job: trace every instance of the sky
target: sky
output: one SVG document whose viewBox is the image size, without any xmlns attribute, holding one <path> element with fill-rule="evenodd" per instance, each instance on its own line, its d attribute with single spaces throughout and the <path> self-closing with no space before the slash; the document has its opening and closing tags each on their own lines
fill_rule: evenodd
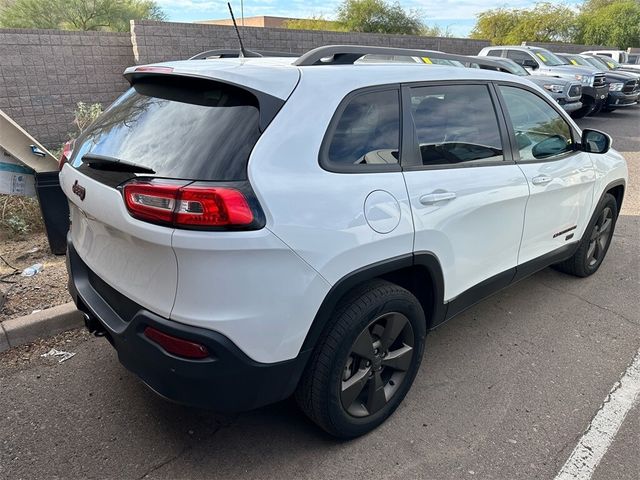
<svg viewBox="0 0 640 480">
<path fill-rule="evenodd" d="M 400 4 L 406 9 L 418 9 L 423 15 L 426 24 L 430 26 L 437 25 L 444 29 L 448 29 L 454 36 L 467 36 L 475 23 L 475 15 L 483 10 L 503 6 L 511 8 L 523 8 L 532 6 L 535 2 L 530 0 L 513 0 L 508 3 L 501 3 L 491 0 L 401 0 Z M 266 15 L 301 18 L 321 15 L 330 20 L 336 7 L 340 2 L 335 0 L 244 0 L 244 13 L 245 17 Z M 226 0 L 156 0 L 167 15 L 169 21 L 182 22 L 227 18 L 229 17 Z M 231 1 L 235 16 L 239 18 L 241 14 L 241 4 L 240 0 Z M 576 3 L 577 0 L 571 0 L 567 3 Z"/>
</svg>

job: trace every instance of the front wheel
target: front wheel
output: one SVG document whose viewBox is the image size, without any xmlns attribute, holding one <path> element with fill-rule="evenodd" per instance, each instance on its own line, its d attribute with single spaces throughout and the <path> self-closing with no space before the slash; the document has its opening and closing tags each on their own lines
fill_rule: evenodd
<svg viewBox="0 0 640 480">
<path fill-rule="evenodd" d="M 593 105 L 583 103 L 582 107 L 570 113 L 570 116 L 575 119 L 579 119 L 584 117 L 589 114 L 590 114 L 593 109 Z"/>
<path fill-rule="evenodd" d="M 567 260 L 558 264 L 554 265 L 555 268 L 566 273 L 580 277 L 586 277 L 596 272 L 604 259 L 610 245 L 613 235 L 618 214 L 616 199 L 612 195 L 607 193 L 599 203 L 595 213 L 583 236 L 577 250 L 573 256 Z"/>
<path fill-rule="evenodd" d="M 333 321 L 322 335 L 296 392 L 296 398 L 303 411 L 316 423 L 330 434 L 343 438 L 353 438 L 369 432 L 386 420 L 397 408 L 410 388 L 417 372 L 422 358 L 426 328 L 425 317 L 420 303 L 409 291 L 387 281 L 376 280 L 357 289 L 340 303 L 334 315 Z"/>
</svg>

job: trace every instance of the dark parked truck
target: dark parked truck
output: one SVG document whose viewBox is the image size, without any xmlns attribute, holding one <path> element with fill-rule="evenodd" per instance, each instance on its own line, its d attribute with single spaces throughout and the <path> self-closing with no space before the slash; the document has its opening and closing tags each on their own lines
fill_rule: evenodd
<svg viewBox="0 0 640 480">
<path fill-rule="evenodd" d="M 605 81 L 608 88 L 608 93 L 606 103 L 601 106 L 603 111 L 612 111 L 618 108 L 632 106 L 637 104 L 640 92 L 640 88 L 637 76 L 631 73 L 621 72 L 615 72 L 609 69 L 605 62 L 595 58 L 584 55 L 576 54 L 558 54 L 559 58 L 566 60 L 568 64 L 580 67 L 590 66 L 597 69 L 607 69 L 605 73 Z"/>
<path fill-rule="evenodd" d="M 535 75 L 542 75 L 580 81 L 583 89 L 581 100 L 584 106 L 572 114 L 576 119 L 599 111 L 606 101 L 608 93 L 604 72 L 591 66 L 585 67 L 571 66 L 551 52 L 543 48 L 527 46 L 493 46 L 484 48 L 479 52 L 479 56 L 491 56 L 508 58 L 519 64 Z"/>
<path fill-rule="evenodd" d="M 477 56 L 468 58 L 470 59 L 468 66 L 484 69 L 488 69 L 501 71 L 524 77 L 539 86 L 545 89 L 550 96 L 566 111 L 570 113 L 577 111 L 583 106 L 581 101 L 582 91 L 581 83 L 576 80 L 569 80 L 558 77 L 552 77 L 540 75 L 532 75 L 523 67 L 508 58 L 498 57 L 484 57 Z"/>
</svg>

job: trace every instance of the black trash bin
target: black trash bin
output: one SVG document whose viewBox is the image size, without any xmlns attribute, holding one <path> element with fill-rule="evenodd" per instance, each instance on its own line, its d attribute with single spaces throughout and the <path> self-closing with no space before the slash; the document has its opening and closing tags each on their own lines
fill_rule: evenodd
<svg viewBox="0 0 640 480">
<path fill-rule="evenodd" d="M 38 198 L 51 251 L 56 255 L 64 255 L 66 251 L 66 236 L 69 229 L 69 209 L 67 199 L 60 186 L 58 170 L 50 172 L 35 172 L 35 185 Z"/>
</svg>

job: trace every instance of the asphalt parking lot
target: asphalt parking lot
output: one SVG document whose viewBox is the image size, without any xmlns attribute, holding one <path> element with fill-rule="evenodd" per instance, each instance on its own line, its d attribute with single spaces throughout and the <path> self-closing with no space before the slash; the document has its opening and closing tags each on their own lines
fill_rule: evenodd
<svg viewBox="0 0 640 480">
<path fill-rule="evenodd" d="M 177 406 L 159 399 L 120 365 L 107 341 L 76 332 L 27 349 L 21 348 L 0 355 L 0 478 L 183 478 L 257 479 L 366 478 L 499 479 L 556 477 L 612 389 L 638 353 L 640 341 L 640 106 L 582 120 L 579 125 L 608 131 L 614 138 L 614 147 L 624 153 L 629 164 L 631 180 L 611 248 L 598 274 L 581 280 L 547 269 L 483 302 L 428 335 L 425 358 L 413 388 L 395 415 L 375 432 L 351 442 L 337 442 L 321 432 L 288 401 L 249 413 L 227 416 Z M 640 406 L 636 401 L 592 476 L 598 479 L 638 479 L 640 475 Z M 52 346 L 77 353 L 62 364 L 39 356 Z"/>
</svg>

